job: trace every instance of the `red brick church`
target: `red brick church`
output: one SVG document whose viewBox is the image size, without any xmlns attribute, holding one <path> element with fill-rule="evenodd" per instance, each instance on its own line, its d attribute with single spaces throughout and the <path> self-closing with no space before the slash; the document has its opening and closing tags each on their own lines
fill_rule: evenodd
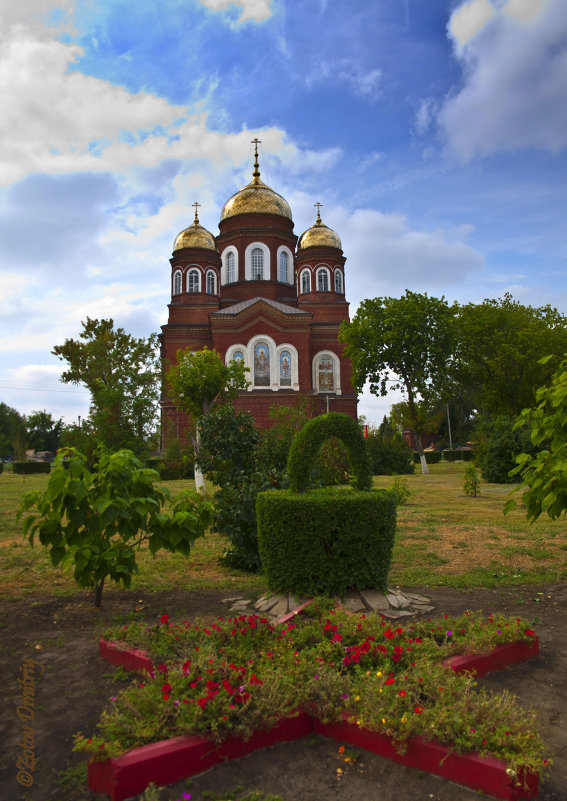
<svg viewBox="0 0 567 801">
<path fill-rule="evenodd" d="M 273 404 L 294 405 L 303 397 L 312 415 L 336 410 L 357 418 L 357 398 L 351 383 L 351 365 L 337 339 L 340 323 L 348 318 L 348 303 L 345 297 L 345 260 L 339 236 L 322 222 L 318 203 L 316 222 L 298 238 L 294 233 L 291 209 L 286 200 L 260 180 L 257 140 L 252 181 L 226 201 L 220 216 L 219 233 L 216 237 L 199 224 L 196 203 L 195 221 L 175 238 L 171 262 L 171 298 L 168 321 L 161 329 L 162 357 L 165 366 L 175 363 L 177 350 L 190 346 L 195 351 L 205 346 L 216 349 L 225 360 L 242 360 L 249 369 L 250 387 L 233 403 L 236 409 L 251 412 L 260 428 L 270 426 L 269 410 Z M 166 396 L 162 400 L 162 445 L 173 436 L 185 442 L 187 419 Z"/>
</svg>

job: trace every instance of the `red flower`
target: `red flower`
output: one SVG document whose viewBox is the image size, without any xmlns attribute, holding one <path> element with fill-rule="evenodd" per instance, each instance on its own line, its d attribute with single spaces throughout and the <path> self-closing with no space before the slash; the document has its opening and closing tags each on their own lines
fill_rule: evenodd
<svg viewBox="0 0 567 801">
<path fill-rule="evenodd" d="M 391 677 L 387 679 L 386 678 L 385 685 L 390 685 L 394 683 L 395 682 L 395 678 Z"/>
<path fill-rule="evenodd" d="M 423 706 L 416 706 L 414 710 L 415 715 L 416 714 L 420 714 L 424 712 L 425 710 Z"/>
<path fill-rule="evenodd" d="M 403 690 L 402 690 L 398 692 L 398 695 L 404 697 L 406 696 L 406 692 Z"/>
<path fill-rule="evenodd" d="M 535 636 L 535 631 L 530 629 L 526 629 L 525 632 L 526 635 L 529 636 Z"/>
<path fill-rule="evenodd" d="M 163 614 L 160 618 L 160 623 L 163 624 L 167 624 L 169 619 L 169 617 L 167 614 Z"/>
</svg>

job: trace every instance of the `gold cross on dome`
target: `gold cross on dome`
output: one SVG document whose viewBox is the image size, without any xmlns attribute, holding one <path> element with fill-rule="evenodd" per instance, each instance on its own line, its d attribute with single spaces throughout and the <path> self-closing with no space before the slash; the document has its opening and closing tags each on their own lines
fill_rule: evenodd
<svg viewBox="0 0 567 801">
<path fill-rule="evenodd" d="M 321 224 L 320 207 L 321 207 L 325 204 L 318 202 L 313 205 L 316 206 L 318 210 L 317 213 L 317 218 L 316 222 L 317 224 Z"/>
<path fill-rule="evenodd" d="M 202 206 L 201 205 L 200 203 L 196 202 L 191 205 L 195 208 L 195 214 L 194 223 L 197 224 L 199 223 L 198 216 L 198 207 Z"/>
</svg>

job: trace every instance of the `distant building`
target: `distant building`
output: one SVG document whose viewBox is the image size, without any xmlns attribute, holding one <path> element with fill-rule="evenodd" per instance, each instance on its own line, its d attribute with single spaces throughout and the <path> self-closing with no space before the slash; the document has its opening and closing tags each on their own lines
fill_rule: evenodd
<svg viewBox="0 0 567 801">
<path fill-rule="evenodd" d="M 241 360 L 249 369 L 250 387 L 234 402 L 234 408 L 252 413 L 259 427 L 270 427 L 269 409 L 273 404 L 294 405 L 303 397 L 312 416 L 333 410 L 343 412 L 357 419 L 357 398 L 351 383 L 352 367 L 337 339 L 340 322 L 349 319 L 345 290 L 345 260 L 339 236 L 322 222 L 318 203 L 316 222 L 298 238 L 294 233 L 291 209 L 285 199 L 260 180 L 257 146 L 252 181 L 226 201 L 220 216 L 219 233 L 216 237 L 200 225 L 196 206 L 194 223 L 176 237 L 171 262 L 171 299 L 168 322 L 161 330 L 162 357 L 166 368 L 175 363 L 177 350 L 190 346 L 195 351 L 205 346 L 216 349 L 226 361 Z M 171 437 L 186 441 L 187 418 L 165 394 L 162 400 L 162 447 Z"/>
</svg>

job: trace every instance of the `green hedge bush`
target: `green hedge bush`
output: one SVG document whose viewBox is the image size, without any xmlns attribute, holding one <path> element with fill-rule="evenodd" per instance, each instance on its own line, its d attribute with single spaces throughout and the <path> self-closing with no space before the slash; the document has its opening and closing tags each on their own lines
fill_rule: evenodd
<svg viewBox="0 0 567 801">
<path fill-rule="evenodd" d="M 378 434 L 371 432 L 365 441 L 369 456 L 373 475 L 387 475 L 412 474 L 415 470 L 411 448 L 403 437 L 395 434 L 389 437 L 382 437 Z"/>
<path fill-rule="evenodd" d="M 385 591 L 394 541 L 396 518 L 396 500 L 393 493 L 386 490 L 363 492 L 346 489 L 326 488 L 300 493 L 285 490 L 261 492 L 257 497 L 258 545 L 263 569 L 272 592 L 293 592 L 311 597 L 318 594 L 342 596 L 350 590 L 374 588 Z"/>
<path fill-rule="evenodd" d="M 472 449 L 466 450 L 451 449 L 447 449 L 442 452 L 443 459 L 448 462 L 454 462 L 459 460 L 466 461 L 474 461 L 474 452 Z"/>
<path fill-rule="evenodd" d="M 14 462 L 12 467 L 13 473 L 22 474 L 31 474 L 50 473 L 51 467 L 51 462 Z"/>
<path fill-rule="evenodd" d="M 353 488 L 359 490 L 370 490 L 372 482 L 372 474 L 364 437 L 356 421 L 344 413 L 333 412 L 310 419 L 296 435 L 290 449 L 287 468 L 290 489 L 296 492 L 303 492 L 308 485 L 310 469 L 324 442 L 331 437 L 335 437 L 342 441 L 346 448 L 351 470 Z"/>
<path fill-rule="evenodd" d="M 442 458 L 442 451 L 426 451 L 424 452 L 427 465 L 428 464 L 436 464 L 440 462 Z M 420 457 L 418 452 L 414 450 L 413 455 L 413 460 L 417 465 L 420 461 Z"/>
</svg>

